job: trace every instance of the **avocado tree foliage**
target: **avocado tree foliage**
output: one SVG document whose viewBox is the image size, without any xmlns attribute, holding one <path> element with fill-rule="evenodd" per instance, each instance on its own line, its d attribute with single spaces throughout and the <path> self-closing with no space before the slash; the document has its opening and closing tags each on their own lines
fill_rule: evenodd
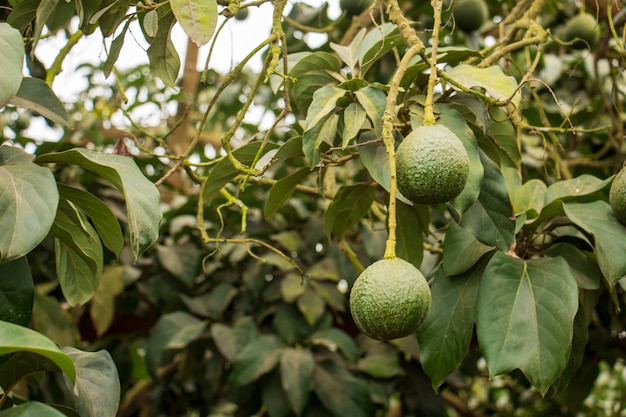
<svg viewBox="0 0 626 417">
<path fill-rule="evenodd" d="M 250 416 L 348 416 L 528 414 L 603 415 L 621 409 L 624 383 L 617 378 L 607 391 L 598 375 L 616 376 L 623 367 L 626 231 L 609 204 L 609 189 L 626 156 L 623 121 L 626 12 L 619 1 L 578 3 L 566 0 L 486 1 L 489 18 L 477 29 L 465 33 L 454 24 L 455 1 L 342 0 L 342 15 L 298 1 L 181 0 L 128 2 L 107 0 L 10 0 L 0 3 L 0 127 L 0 416 Z M 359 333 L 347 307 L 350 288 L 362 269 L 383 258 L 388 237 L 389 194 L 396 176 L 382 137 L 398 144 L 423 123 L 430 103 L 435 120 L 461 138 L 470 160 L 468 184 L 450 203 L 415 205 L 399 193 L 395 202 L 395 252 L 427 276 L 433 293 L 429 315 L 416 334 L 385 343 Z M 230 24 L 241 37 L 259 7 L 273 11 L 268 32 L 228 74 L 214 71 L 210 52 L 204 70 L 196 71 L 197 47 L 223 42 Z M 74 102 L 60 102 L 54 81 L 73 46 L 98 32 L 103 36 L 101 64 L 85 64 L 87 88 Z M 567 39 L 566 24 L 584 12 L 594 17 L 596 39 Z M 48 67 L 39 61 L 37 49 L 52 34 L 65 35 L 66 44 Z M 144 44 L 147 64 L 124 70 L 118 66 L 128 41 Z M 59 141 L 47 142 L 28 124 L 38 116 L 61 132 Z M 174 46 L 171 29 L 178 23 L 190 40 L 185 54 Z M 312 46 L 308 33 L 323 34 L 325 41 Z M 429 83 L 436 79 L 434 100 L 428 104 Z M 261 56 L 262 68 L 253 70 L 251 59 Z"/>
</svg>

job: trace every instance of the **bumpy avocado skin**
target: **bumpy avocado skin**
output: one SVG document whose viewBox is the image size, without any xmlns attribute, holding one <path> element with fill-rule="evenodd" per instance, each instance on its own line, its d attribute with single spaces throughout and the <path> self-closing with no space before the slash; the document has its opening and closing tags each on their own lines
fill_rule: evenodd
<svg viewBox="0 0 626 417">
<path fill-rule="evenodd" d="M 597 44 L 600 34 L 598 24 L 595 17 L 588 13 L 581 13 L 570 19 L 565 26 L 564 39 L 568 42 L 574 41 L 572 47 L 576 49 L 583 49 L 593 47 Z"/>
<path fill-rule="evenodd" d="M 415 203 L 422 204 L 436 204 L 449 201 L 461 193 L 467 182 L 469 174 L 469 157 L 460 139 L 444 125 L 431 125 L 419 127 L 411 132 L 398 147 L 396 157 L 398 190 L 407 198 Z"/>
<path fill-rule="evenodd" d="M 489 17 L 489 12 L 486 3 L 482 0 L 456 0 L 453 11 L 453 15 L 455 19 L 455 25 L 464 32 L 472 32 L 477 30 L 486 22 Z"/>
<path fill-rule="evenodd" d="M 609 202 L 615 216 L 619 221 L 626 225 L 626 170 L 624 167 L 615 177 L 609 192 Z"/>
<path fill-rule="evenodd" d="M 369 337 L 380 340 L 391 340 L 414 334 L 428 314 L 431 302 L 431 293 L 430 288 L 423 274 L 412 264 L 400 258 L 380 260 L 372 264 L 361 273 L 353 285 L 350 296 L 350 307 L 353 318 L 358 328 Z"/>
</svg>

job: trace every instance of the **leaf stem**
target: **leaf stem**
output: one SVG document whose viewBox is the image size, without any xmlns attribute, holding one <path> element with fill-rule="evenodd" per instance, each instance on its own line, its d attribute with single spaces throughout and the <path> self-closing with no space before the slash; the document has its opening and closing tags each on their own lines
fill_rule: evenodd
<svg viewBox="0 0 626 417">
<path fill-rule="evenodd" d="M 430 0 L 434 11 L 434 24 L 432 34 L 432 43 L 429 80 L 428 81 L 427 93 L 424 110 L 424 126 L 434 125 L 436 121 L 433 110 L 433 99 L 435 86 L 438 80 L 437 61 L 437 56 L 439 37 L 439 30 L 441 23 L 442 0 Z"/>
</svg>

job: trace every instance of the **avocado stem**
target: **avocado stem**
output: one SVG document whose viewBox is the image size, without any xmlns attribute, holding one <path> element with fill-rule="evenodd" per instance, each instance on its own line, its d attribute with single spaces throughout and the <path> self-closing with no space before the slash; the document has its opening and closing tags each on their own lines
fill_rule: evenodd
<svg viewBox="0 0 626 417">
<path fill-rule="evenodd" d="M 432 36 L 432 43 L 430 65 L 430 71 L 427 89 L 427 93 L 424 110 L 424 126 L 434 125 L 436 122 L 433 109 L 433 99 L 435 86 L 438 80 L 437 71 L 437 59 L 439 36 L 439 31 L 441 23 L 442 0 L 430 0 L 434 11 L 434 22 Z"/>
</svg>

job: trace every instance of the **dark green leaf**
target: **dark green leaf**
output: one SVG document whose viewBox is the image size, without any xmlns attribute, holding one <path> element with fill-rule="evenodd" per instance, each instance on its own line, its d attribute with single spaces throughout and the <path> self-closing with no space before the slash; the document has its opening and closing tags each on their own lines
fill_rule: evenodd
<svg viewBox="0 0 626 417">
<path fill-rule="evenodd" d="M 256 334 L 256 327 L 252 319 L 248 316 L 243 316 L 235 321 L 234 325 L 230 327 L 220 323 L 215 323 L 211 325 L 210 332 L 220 352 L 228 361 L 233 362 L 241 350 L 252 341 Z"/>
<path fill-rule="evenodd" d="M 596 177 L 587 174 L 583 174 L 575 178 L 556 182 L 549 186 L 545 194 L 545 205 L 547 205 L 553 201 L 557 200 L 568 201 L 579 199 L 603 190 L 611 184 L 611 178 L 605 180 L 601 180 Z"/>
<path fill-rule="evenodd" d="M 556 257 L 560 256 L 566 260 L 571 269 L 579 288 L 593 290 L 598 289 L 601 283 L 602 275 L 597 263 L 593 260 L 584 252 L 572 245 L 565 243 L 557 243 L 552 245 L 544 252 L 546 256 Z"/>
<path fill-rule="evenodd" d="M 189 288 L 193 288 L 195 284 L 195 278 L 198 274 L 201 262 L 200 252 L 198 248 L 194 243 L 188 242 L 178 245 L 157 245 L 156 247 L 159 260 L 165 269 L 177 278 L 181 282 Z"/>
<path fill-rule="evenodd" d="M 325 229 L 328 236 L 337 240 L 340 240 L 350 228 L 359 223 L 362 218 L 367 214 L 375 197 L 375 188 L 364 184 L 358 184 L 341 187 L 330 204 L 325 214 Z"/>
<path fill-rule="evenodd" d="M 393 48 L 399 46 L 403 40 L 396 25 L 388 22 L 379 26 L 374 30 L 369 31 L 362 41 L 358 43 L 356 53 L 359 61 L 361 77 L 375 64 L 377 60 Z"/>
<path fill-rule="evenodd" d="M 204 205 L 208 206 L 221 189 L 240 173 L 228 158 L 224 158 L 213 168 L 206 179 L 203 183 L 201 193 L 201 198 Z M 256 141 L 245 145 L 233 151 L 233 156 L 240 162 L 248 166 L 256 160 L 258 152 L 261 151 L 262 142 Z M 269 142 L 263 149 L 268 152 L 276 148 L 277 146 Z"/>
<path fill-rule="evenodd" d="M 282 387 L 284 390 L 291 406 L 296 415 L 300 416 L 308 400 L 311 389 L 312 377 L 315 362 L 311 351 L 306 349 L 299 349 L 285 348 L 280 357 L 280 371 Z"/>
<path fill-rule="evenodd" d="M 574 318 L 578 309 L 578 291 L 575 279 L 563 258 L 541 258 L 526 260 L 517 259 L 497 252 L 487 266 L 481 280 L 478 301 L 477 336 L 491 375 L 495 376 L 519 368 L 529 380 L 541 393 L 545 393 L 567 365 L 571 350 Z"/>
<path fill-rule="evenodd" d="M 12 261 L 0 264 L 0 320 L 24 326 L 28 326 L 30 322 L 33 307 L 34 291 L 34 284 L 26 256 Z"/>
<path fill-rule="evenodd" d="M 15 147 L 4 145 L 0 147 L 0 214 L 0 231 L 0 263 L 20 258 L 28 253 L 45 238 L 54 220 L 59 198 L 55 180 L 50 170 L 45 167 L 41 167 L 31 161 L 34 157 Z"/>
<path fill-rule="evenodd" d="M 425 372 L 429 377 L 435 390 L 439 387 L 446 377 L 455 370 L 467 353 L 473 332 L 474 324 L 477 315 L 479 282 L 487 262 L 482 262 L 472 269 L 462 274 L 454 276 L 447 276 L 443 269 L 439 269 L 431 288 L 432 298 L 431 308 L 427 318 L 418 330 L 417 335 L 420 346 L 420 359 Z"/>
<path fill-rule="evenodd" d="M 21 0 L 13 9 L 9 15 L 7 19 L 7 23 L 8 23 L 22 33 L 28 27 L 35 18 L 36 14 L 37 8 L 41 0 Z"/>
<path fill-rule="evenodd" d="M 225 282 L 221 282 L 214 287 L 210 292 L 199 296 L 193 297 L 182 296 L 183 300 L 188 306 L 191 311 L 195 314 L 217 320 L 221 320 L 224 312 L 239 292 L 232 284 Z"/>
<path fill-rule="evenodd" d="M 76 148 L 67 151 L 51 154 L 42 155 L 36 161 L 40 163 L 62 163 L 76 165 L 94 172 L 110 182 L 114 187 L 124 195 L 128 219 L 131 247 L 136 258 L 152 245 L 158 237 L 161 218 L 160 203 L 160 193 L 154 184 L 146 178 L 135 163 L 132 158 L 113 154 L 107 154 L 80 148 Z"/>
<path fill-rule="evenodd" d="M 2 412 L 2 417 L 35 417 L 33 416 L 42 417 L 66 417 L 63 413 L 45 404 L 38 402 L 33 401 L 29 401 L 13 408 L 11 408 Z"/>
<path fill-rule="evenodd" d="M 491 140 L 490 145 L 494 146 L 502 167 L 506 166 L 518 169 L 521 163 L 522 158 L 515 127 L 506 111 L 497 107 L 493 107 L 489 109 L 490 116 L 488 119 L 488 126 L 487 131 Z"/>
<path fill-rule="evenodd" d="M 359 90 L 354 93 L 359 103 L 364 109 L 374 128 L 375 134 L 379 137 L 382 133 L 382 120 L 386 105 L 386 94 L 381 90 L 372 86 L 368 86 Z"/>
<path fill-rule="evenodd" d="M 342 147 L 348 146 L 352 140 L 356 137 L 367 117 L 367 115 L 363 107 L 358 103 L 352 102 L 344 109 L 343 116 L 344 128 L 341 134 L 342 140 Z"/>
<path fill-rule="evenodd" d="M 404 371 L 399 362 L 397 355 L 381 354 L 372 354 L 360 359 L 357 365 L 357 369 L 375 378 L 390 378 L 402 375 Z"/>
<path fill-rule="evenodd" d="M 336 56 L 327 52 L 315 52 L 302 58 L 298 62 L 292 69 L 290 73 L 296 80 L 293 86 L 290 90 L 290 96 L 297 109 L 304 115 L 311 103 L 314 93 L 324 86 L 331 84 L 337 84 L 337 79 L 332 75 L 341 71 L 341 62 Z"/>
<path fill-rule="evenodd" d="M 357 379 L 344 368 L 330 362 L 316 364 L 313 374 L 313 384 L 314 390 L 323 405 L 335 416 L 368 417 L 374 415 L 373 408 L 366 383 L 362 380 Z"/>
<path fill-rule="evenodd" d="M 495 246 L 502 251 L 506 252 L 515 241 L 514 230 L 513 209 L 509 198 L 507 185 L 502 174 L 497 165 L 481 153 L 481 160 L 485 170 L 481 191 L 477 201 L 466 211 L 461 222 L 462 227 L 473 234 L 481 242 L 490 246 Z"/>
<path fill-rule="evenodd" d="M 125 39 L 128 28 L 132 21 L 133 20 L 129 19 L 120 33 L 112 42 L 108 53 L 107 58 L 103 65 L 102 69 L 104 76 L 108 78 L 112 71 L 114 66 L 117 61 Z"/>
<path fill-rule="evenodd" d="M 207 323 L 181 311 L 165 314 L 159 320 L 152 331 L 145 355 L 146 364 L 151 375 L 156 375 L 157 370 L 161 363 L 164 354 L 167 350 L 182 349 L 201 335 L 205 328 Z"/>
<path fill-rule="evenodd" d="M 428 232 L 429 217 L 430 219 L 428 207 L 421 205 L 410 206 L 398 201 L 396 208 L 397 212 L 396 247 L 396 252 L 397 256 L 412 263 L 418 269 L 422 262 L 424 252 L 423 247 L 423 240 L 424 234 Z"/>
<path fill-rule="evenodd" d="M 36 16 L 35 23 L 32 36 L 34 46 L 38 43 L 44 27 L 52 15 L 58 4 L 60 0 L 42 0 L 39 4 L 36 11 Z"/>
<path fill-rule="evenodd" d="M 106 247 L 118 257 L 124 245 L 124 239 L 121 227 L 115 216 L 107 205 L 91 193 L 59 183 L 58 186 L 61 196 L 70 201 L 83 211 L 90 219 L 100 238 Z"/>
<path fill-rule="evenodd" d="M 295 190 L 296 186 L 300 184 L 312 171 L 308 168 L 303 168 L 293 173 L 280 179 L 275 183 L 271 187 L 264 206 L 264 216 L 266 220 L 270 220 L 273 216 L 289 199 Z"/>
<path fill-rule="evenodd" d="M 269 373 L 262 381 L 262 399 L 264 407 L 267 409 L 267 414 L 271 417 L 293 417 L 293 413 L 286 393 L 282 386 L 279 372 L 276 370 Z"/>
<path fill-rule="evenodd" d="M 611 287 L 626 275 L 626 232 L 626 227 L 616 219 L 609 204 L 604 201 L 598 200 L 588 203 L 567 203 L 563 205 L 567 217 L 581 228 L 594 236 L 595 242 L 595 250 L 598 264 L 605 278 Z"/>
<path fill-rule="evenodd" d="M 76 378 L 76 371 L 72 359 L 58 348 L 56 344 L 49 339 L 34 330 L 11 323 L 0 321 L 0 355 L 22 351 L 35 353 L 51 360 L 68 376 L 69 380 L 73 383 Z"/>
<path fill-rule="evenodd" d="M 66 384 L 73 404 L 81 417 L 115 417 L 119 407 L 121 387 L 116 366 L 106 349 L 95 352 L 85 352 L 71 347 L 67 347 L 62 350 L 72 358 L 76 368 L 76 380 L 73 385 L 66 380 Z"/>
<path fill-rule="evenodd" d="M 449 223 L 445 238 L 443 245 L 443 268 L 448 276 L 456 275 L 465 272 L 470 268 L 486 253 L 496 248 L 486 245 L 477 240 L 475 236 L 461 227 L 454 221 Z"/>
<path fill-rule="evenodd" d="M 5 106 L 8 101 L 16 94 L 23 77 L 24 47 L 24 43 L 22 39 L 21 33 L 6 22 L 0 22 L 0 65 L 3 69 L 3 75 L 0 79 L 0 108 Z"/>
<path fill-rule="evenodd" d="M 280 358 L 284 345 L 276 335 L 262 335 L 253 340 L 242 349 L 236 357 L 229 377 L 229 381 L 236 386 L 242 386 L 257 380 L 258 378 L 272 370 L 277 364 Z"/>
<path fill-rule="evenodd" d="M 349 363 L 356 363 L 359 355 L 357 346 L 352 338 L 347 334 L 341 330 L 336 328 L 326 328 L 328 329 L 319 330 L 312 334 L 309 339 L 311 344 L 324 346 L 331 351 L 340 351 Z"/>
<path fill-rule="evenodd" d="M 63 126 L 69 125 L 68 116 L 64 106 L 49 86 L 42 80 L 38 78 L 24 77 L 21 82 L 19 89 L 15 95 L 8 101 L 12 104 L 19 107 L 35 111 L 50 120 Z"/>
<path fill-rule="evenodd" d="M 180 59 L 170 37 L 170 33 L 173 26 L 176 21 L 171 10 L 166 10 L 160 16 L 158 22 L 158 30 L 157 34 L 152 41 L 147 51 L 151 72 L 162 80 L 169 87 L 175 87 L 180 69 Z"/>
<path fill-rule="evenodd" d="M 73 318 L 68 311 L 64 309 L 60 301 L 55 297 L 36 293 L 34 299 L 34 306 L 32 314 L 32 318 L 33 328 L 40 333 L 49 338 L 58 345 L 63 346 L 69 346 L 76 345 L 80 339 L 80 335 Z"/>
<path fill-rule="evenodd" d="M 61 369 L 51 360 L 35 353 L 22 351 L 14 354 L 9 357 L 7 361 L 0 364 L 0 386 L 6 390 L 13 386 L 16 382 L 33 375 L 42 372 L 61 372 Z"/>
</svg>

